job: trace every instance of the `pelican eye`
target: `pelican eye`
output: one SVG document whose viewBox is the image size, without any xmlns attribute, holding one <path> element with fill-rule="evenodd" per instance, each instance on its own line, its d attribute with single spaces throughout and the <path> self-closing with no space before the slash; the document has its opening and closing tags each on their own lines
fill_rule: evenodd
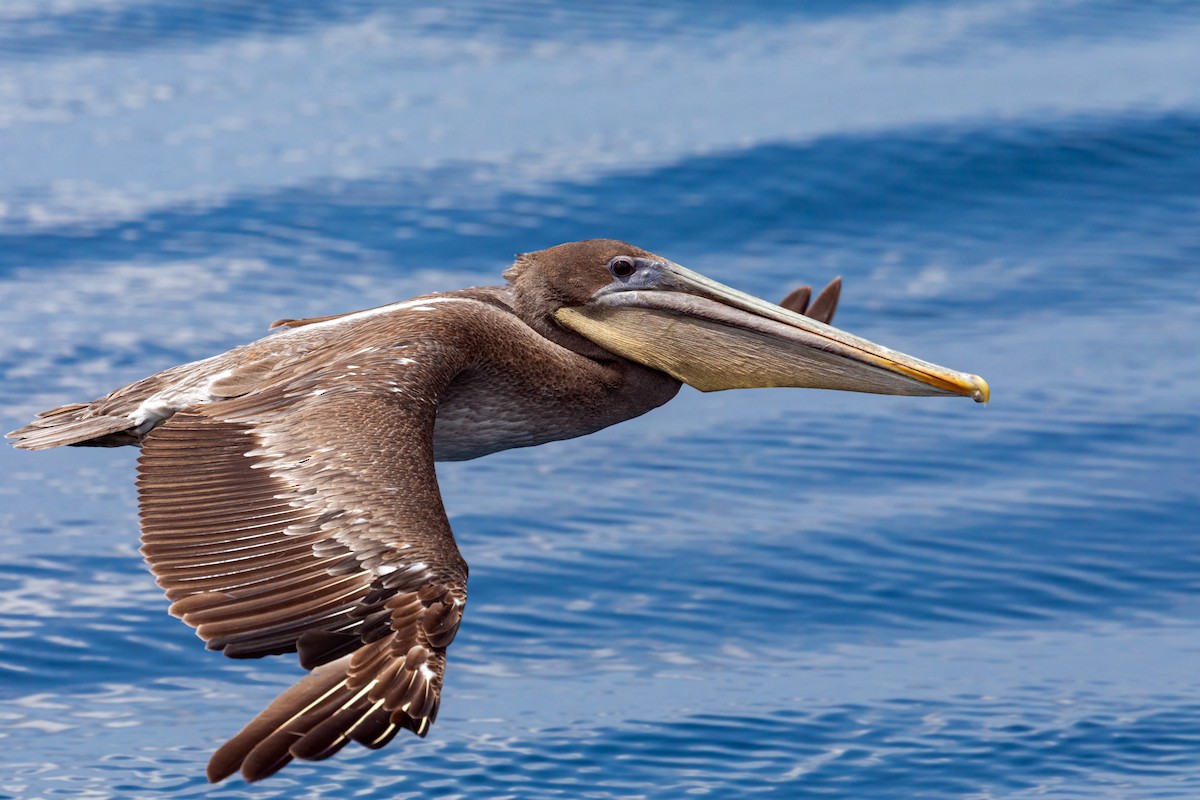
<svg viewBox="0 0 1200 800">
<path fill-rule="evenodd" d="M 612 259 L 609 263 L 609 270 L 615 277 L 623 279 L 632 276 L 637 268 L 632 259 L 622 256 Z"/>
</svg>

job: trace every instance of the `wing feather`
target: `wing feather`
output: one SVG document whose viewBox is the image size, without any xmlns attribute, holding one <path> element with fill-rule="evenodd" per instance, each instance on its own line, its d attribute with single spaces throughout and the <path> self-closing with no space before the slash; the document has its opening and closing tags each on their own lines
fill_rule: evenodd
<svg viewBox="0 0 1200 800">
<path fill-rule="evenodd" d="M 576 386 L 610 385 L 609 368 L 551 347 L 513 314 L 507 288 L 487 287 L 408 301 L 350 315 L 288 322 L 297 329 L 150 376 L 90 402 L 53 409 L 9 435 L 20 448 L 141 444 L 138 477 L 143 553 L 177 616 L 193 627 L 210 648 L 238 658 L 295 651 L 310 674 L 282 694 L 213 755 L 208 774 L 215 782 L 239 770 L 250 781 L 267 776 L 294 758 L 326 758 L 352 740 L 372 749 L 385 745 L 403 728 L 424 737 L 439 713 L 446 652 L 462 622 L 468 573 L 445 517 L 434 471 L 434 420 L 441 400 L 449 408 L 480 387 L 477 376 L 518 361 L 510 348 L 531 347 L 567 385 L 517 379 L 519 391 L 535 393 L 550 384 L 545 401 L 555 403 Z M 467 447 L 444 458 L 485 452 Z M 505 446 L 534 443 L 537 437 L 506 442 Z"/>
<path fill-rule="evenodd" d="M 457 631 L 465 605 L 467 570 L 454 542 L 435 481 L 432 438 L 437 396 L 456 374 L 455 354 L 440 345 L 414 359 L 414 342 L 405 343 L 405 365 L 401 373 L 386 349 L 353 355 L 354 367 L 317 358 L 326 377 L 324 384 L 308 372 L 257 389 L 242 381 L 243 396 L 182 409 L 144 437 L 138 476 L 144 555 L 171 602 L 171 612 L 193 626 L 209 647 L 238 658 L 299 650 L 310 675 L 282 694 L 213 756 L 208 774 L 215 782 L 240 769 L 247 780 L 264 778 L 295 758 L 322 759 L 353 741 L 379 748 L 404 728 L 424 736 L 439 707 L 446 648 Z"/>
</svg>

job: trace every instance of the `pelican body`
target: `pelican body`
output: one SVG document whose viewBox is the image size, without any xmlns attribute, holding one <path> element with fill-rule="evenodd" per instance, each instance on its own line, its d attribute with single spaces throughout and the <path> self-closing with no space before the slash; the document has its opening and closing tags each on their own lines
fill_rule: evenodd
<svg viewBox="0 0 1200 800">
<path fill-rule="evenodd" d="M 497 451 L 585 435 L 663 405 L 686 383 L 704 391 L 767 386 L 813 387 L 887 394 L 967 396 L 985 402 L 990 393 L 983 379 L 915 359 L 831 327 L 837 283 L 809 308 L 807 287 L 775 305 L 724 286 L 644 250 L 615 240 L 589 240 L 520 255 L 505 275 L 506 285 L 443 292 L 341 316 L 276 322 L 283 330 L 218 356 L 169 369 L 85 404 L 63 405 L 9 435 L 18 448 L 139 445 L 138 482 L 143 555 L 171 603 L 170 612 L 195 628 L 208 647 L 236 658 L 295 652 L 309 671 L 212 756 L 207 774 L 214 783 L 240 770 L 249 782 L 271 775 L 293 759 L 325 759 L 351 741 L 378 749 L 404 728 L 424 737 L 438 712 L 447 652 L 464 616 L 468 568 L 457 548 L 437 489 L 434 461 L 471 459 Z"/>
</svg>

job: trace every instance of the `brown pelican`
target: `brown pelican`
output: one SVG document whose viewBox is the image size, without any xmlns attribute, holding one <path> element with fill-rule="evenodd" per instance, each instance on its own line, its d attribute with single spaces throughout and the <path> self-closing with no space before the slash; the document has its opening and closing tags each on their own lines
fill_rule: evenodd
<svg viewBox="0 0 1200 800">
<path fill-rule="evenodd" d="M 239 770 L 249 782 L 272 774 L 293 759 L 325 759 L 351 741 L 380 748 L 404 728 L 424 737 L 438 712 L 446 653 L 463 619 L 468 574 L 444 513 L 434 469 L 435 460 L 458 460 L 587 434 L 662 406 L 686 383 L 704 391 L 771 386 L 810 387 L 902 395 L 961 395 L 985 403 L 990 393 L 983 379 L 915 359 L 831 327 L 839 289 L 836 282 L 809 308 L 807 287 L 791 294 L 781 307 L 741 293 L 637 247 L 613 240 L 590 240 L 520 255 L 505 275 L 507 286 L 448 291 L 345 315 L 276 322 L 286 330 L 211 358 L 166 370 L 88 403 L 57 407 L 10 435 L 20 449 L 140 444 L 138 476 L 143 552 L 175 615 L 194 627 L 209 648 L 237 658 L 296 652 L 309 674 L 285 692 L 212 756 L 207 774 L 214 783 Z"/>
</svg>

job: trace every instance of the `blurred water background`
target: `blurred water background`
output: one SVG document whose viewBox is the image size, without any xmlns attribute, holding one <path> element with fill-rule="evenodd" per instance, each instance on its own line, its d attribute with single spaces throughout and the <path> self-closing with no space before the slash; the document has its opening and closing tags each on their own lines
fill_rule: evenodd
<svg viewBox="0 0 1200 800">
<path fill-rule="evenodd" d="M 662 798 L 683 796 L 910 798 L 1192 798 L 1200 796 L 1200 496 L 1200 4 L 1185 0 L 748 2 L 392 3 L 381 0 L 6 0 L 0 10 L 0 420 L 8 431 L 42 408 L 89 398 L 136 378 L 259 336 L 273 319 L 353 310 L 439 289 L 494 283 L 514 253 L 596 235 L 624 238 L 747 291 L 777 300 L 798 283 L 845 279 L 839 326 L 897 348 L 989 378 L 993 403 L 778 390 L 702 395 L 689 389 L 662 410 L 590 437 L 438 468 L 447 505 L 472 572 L 469 615 L 451 654 L 442 713 L 429 740 L 400 739 L 378 754 L 351 748 L 329 763 L 294 765 L 262 786 L 204 784 L 207 755 L 299 673 L 291 657 L 239 663 L 208 652 L 167 607 L 137 554 L 133 449 L 0 454 L 0 798 Z"/>
</svg>

